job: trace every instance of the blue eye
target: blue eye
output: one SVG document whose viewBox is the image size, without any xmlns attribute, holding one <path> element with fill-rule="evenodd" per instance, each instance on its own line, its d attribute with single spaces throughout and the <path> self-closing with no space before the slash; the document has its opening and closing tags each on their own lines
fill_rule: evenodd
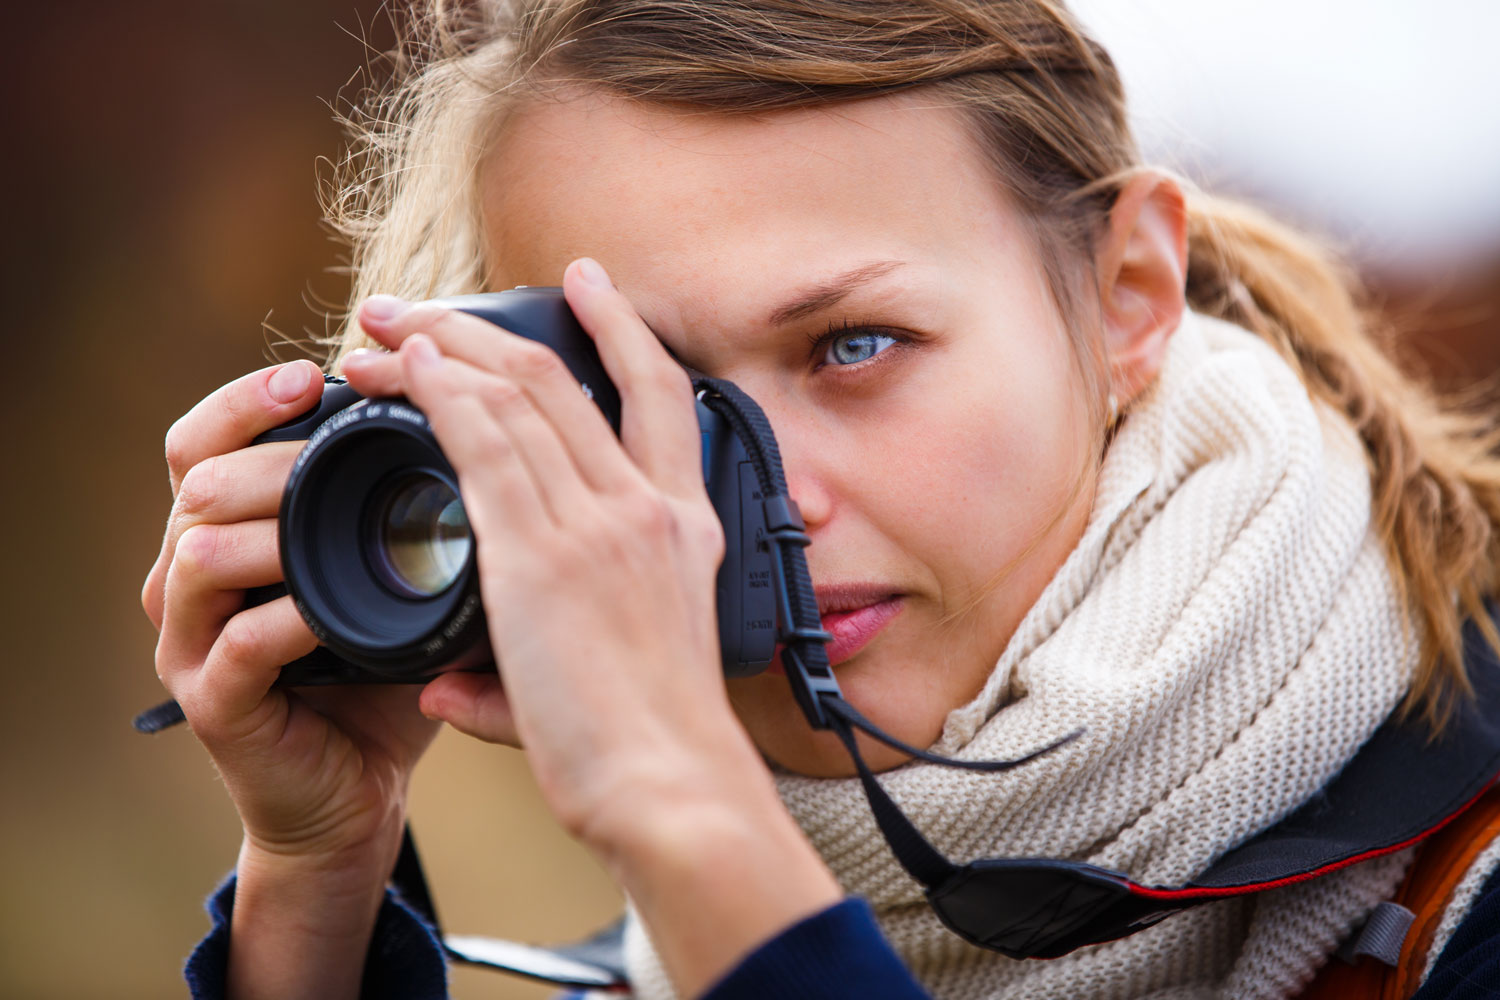
<svg viewBox="0 0 1500 1000">
<path fill-rule="evenodd" d="M 882 333 L 855 329 L 836 334 L 829 340 L 823 363 L 841 366 L 856 364 L 874 357 L 898 342 L 896 338 Z"/>
</svg>

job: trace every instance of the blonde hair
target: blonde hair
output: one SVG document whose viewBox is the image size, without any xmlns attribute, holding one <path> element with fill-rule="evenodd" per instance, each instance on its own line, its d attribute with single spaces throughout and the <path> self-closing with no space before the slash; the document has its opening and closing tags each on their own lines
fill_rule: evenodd
<svg viewBox="0 0 1500 1000">
<path fill-rule="evenodd" d="M 1034 228 L 1036 246 L 1060 309 L 1075 317 L 1084 306 L 1079 278 L 1124 181 L 1141 167 L 1117 71 L 1108 55 L 1055 0 L 506 0 L 462 5 L 437 1 L 411 12 L 395 62 L 395 84 L 352 120 L 355 142 L 324 202 L 330 219 L 352 248 L 352 306 L 376 291 L 417 299 L 482 290 L 488 265 L 476 175 L 508 107 L 586 86 L 634 100 L 728 114 L 766 113 L 919 89 L 962 113 L 1002 184 Z M 1470 616 L 1500 645 L 1483 603 L 1496 587 L 1500 550 L 1500 461 L 1493 421 L 1449 407 L 1398 368 L 1376 342 L 1372 321 L 1357 307 L 1354 278 L 1319 246 L 1248 207 L 1194 192 L 1190 195 L 1188 301 L 1193 308 L 1234 321 L 1265 338 L 1299 371 L 1311 394 L 1349 417 L 1370 455 L 1375 521 L 1420 631 L 1421 660 L 1406 706 L 1440 729 L 1459 693 L 1468 692 L 1460 630 Z M 332 363 L 367 339 L 351 320 L 338 338 Z M 1099 378 L 1098 344 L 1078 344 L 1086 375 Z"/>
</svg>

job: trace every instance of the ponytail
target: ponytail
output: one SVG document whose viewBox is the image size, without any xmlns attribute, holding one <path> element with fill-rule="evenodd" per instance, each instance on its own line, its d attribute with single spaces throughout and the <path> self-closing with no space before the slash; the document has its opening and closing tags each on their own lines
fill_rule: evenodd
<svg viewBox="0 0 1500 1000">
<path fill-rule="evenodd" d="M 1265 339 L 1298 371 L 1312 395 L 1348 417 L 1365 445 L 1371 468 L 1373 515 L 1397 581 L 1422 633 L 1419 666 L 1403 710 L 1424 718 L 1437 733 L 1450 715 L 1457 696 L 1472 693 L 1464 665 L 1462 625 L 1473 617 L 1492 646 L 1500 650 L 1500 638 L 1483 601 L 1495 591 L 1500 560 L 1500 434 L 1493 419 L 1443 402 L 1430 388 L 1401 371 L 1375 336 L 1390 333 L 1357 304 L 1358 285 L 1352 273 L 1317 244 L 1247 206 L 1195 193 L 1189 197 L 1188 303 L 1196 309 L 1245 327 Z"/>
</svg>

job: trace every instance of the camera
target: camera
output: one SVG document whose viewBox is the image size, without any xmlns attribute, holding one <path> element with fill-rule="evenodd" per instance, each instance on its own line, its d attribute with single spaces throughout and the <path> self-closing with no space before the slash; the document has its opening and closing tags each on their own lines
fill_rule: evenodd
<svg viewBox="0 0 1500 1000">
<path fill-rule="evenodd" d="M 285 584 L 257 589 L 248 599 L 259 604 L 288 592 L 321 645 L 314 653 L 284 666 L 278 683 L 284 686 L 345 683 L 415 683 L 457 667 L 492 669 L 479 586 L 475 547 L 454 473 L 423 414 L 405 398 L 365 399 L 340 379 L 329 376 L 319 407 L 260 436 L 256 442 L 306 440 L 286 483 L 279 513 L 279 541 Z M 704 484 L 725 531 L 725 556 L 717 576 L 716 597 L 722 664 L 727 676 L 748 676 L 766 668 L 775 654 L 777 613 L 771 554 L 766 546 L 761 490 L 745 446 L 722 417 L 699 401 L 697 405 Z M 618 434 L 621 402 L 592 345 L 557 288 L 525 288 L 447 298 L 434 303 L 471 314 L 553 349 Z"/>
</svg>

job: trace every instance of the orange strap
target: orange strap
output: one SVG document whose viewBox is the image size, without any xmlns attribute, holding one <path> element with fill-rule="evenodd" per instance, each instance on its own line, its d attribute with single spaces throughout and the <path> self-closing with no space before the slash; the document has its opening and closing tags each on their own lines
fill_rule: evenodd
<svg viewBox="0 0 1500 1000">
<path fill-rule="evenodd" d="M 1416 916 L 1402 947 L 1398 964 L 1393 967 L 1365 955 L 1353 966 L 1333 957 L 1308 988 L 1298 995 L 1299 1000 L 1408 1000 L 1418 989 L 1436 930 L 1457 886 L 1477 858 L 1500 834 L 1500 785 L 1496 785 L 1418 848 L 1418 855 L 1393 901 L 1412 911 Z"/>
</svg>

